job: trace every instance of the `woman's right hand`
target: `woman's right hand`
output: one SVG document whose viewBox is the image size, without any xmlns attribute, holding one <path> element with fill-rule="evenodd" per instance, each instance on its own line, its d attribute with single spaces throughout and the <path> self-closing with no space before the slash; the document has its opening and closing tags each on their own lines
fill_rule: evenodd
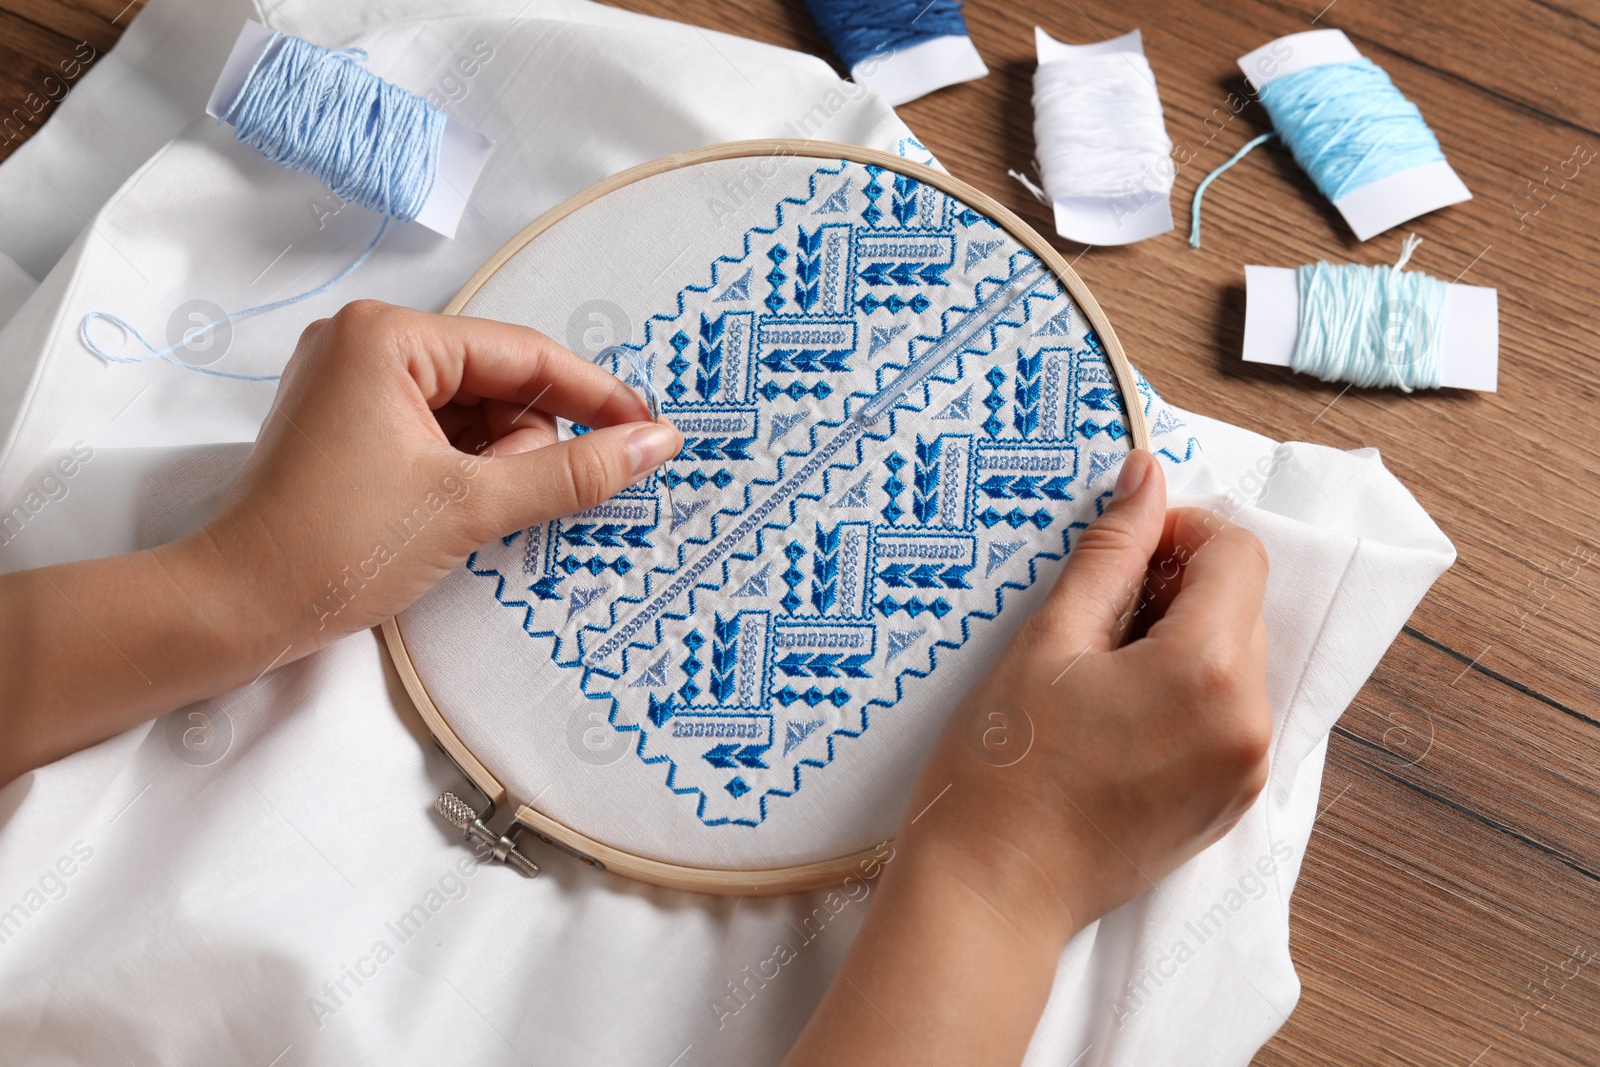
<svg viewBox="0 0 1600 1067">
<path fill-rule="evenodd" d="M 1166 507 L 1164 474 L 1149 452 L 1131 453 L 1104 514 L 1080 535 L 1052 592 L 952 716 L 913 793 L 896 851 L 925 875 L 959 878 L 1002 912 L 1045 932 L 1061 947 L 1076 930 L 1141 893 L 1224 834 L 1248 809 L 1266 782 L 1271 720 L 1265 689 L 1267 647 L 1262 605 L 1269 564 L 1255 536 L 1208 510 Z M 1118 646 L 1131 622 L 1132 639 Z"/>
</svg>

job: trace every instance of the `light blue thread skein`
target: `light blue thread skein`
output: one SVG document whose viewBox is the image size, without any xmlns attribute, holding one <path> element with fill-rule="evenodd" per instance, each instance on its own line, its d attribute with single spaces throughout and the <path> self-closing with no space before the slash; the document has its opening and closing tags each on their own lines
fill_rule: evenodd
<svg viewBox="0 0 1600 1067">
<path fill-rule="evenodd" d="M 1356 190 L 1398 173 L 1445 159 L 1437 140 L 1418 108 L 1402 95 L 1384 71 L 1367 58 L 1314 66 L 1274 79 L 1259 88 L 1258 97 L 1272 119 L 1274 131 L 1256 138 L 1204 179 L 1196 191 L 1191 210 L 1191 247 L 1200 247 L 1200 213 L 1203 194 L 1212 181 L 1260 143 L 1279 135 L 1300 167 L 1329 201 L 1336 201 Z"/>
<path fill-rule="evenodd" d="M 184 335 L 180 342 L 157 350 L 134 326 L 115 314 L 94 310 L 85 315 L 79 327 L 83 344 L 107 362 L 129 364 L 156 359 L 208 375 L 242 381 L 274 381 L 282 375 L 244 375 L 193 364 L 172 355 L 221 325 L 292 305 L 329 290 L 360 266 L 379 245 L 391 218 L 409 222 L 418 216 L 434 186 L 446 116 L 419 96 L 382 80 L 360 65 L 368 56 L 360 49 L 333 51 L 278 32 L 270 39 L 221 117 L 234 126 L 236 138 L 257 148 L 269 160 L 320 179 L 343 200 L 387 215 L 371 242 L 352 263 L 328 281 L 300 294 L 228 314 Z M 98 319 L 113 323 L 146 348 L 147 355 L 127 357 L 110 354 L 89 335 L 90 322 Z"/>
<path fill-rule="evenodd" d="M 331 50 L 279 33 L 270 41 L 222 118 L 234 126 L 236 138 L 259 149 L 269 160 L 319 178 L 343 199 L 403 221 L 415 220 L 431 191 L 437 174 L 438 151 L 446 122 L 445 115 L 417 95 L 385 81 L 363 68 L 367 53 L 359 49 Z"/>
<path fill-rule="evenodd" d="M 1395 386 L 1405 392 L 1441 386 L 1443 375 L 1443 312 L 1447 284 L 1424 273 L 1402 271 L 1420 241 L 1413 233 L 1404 244 L 1401 256 L 1394 266 L 1332 265 L 1322 262 L 1298 268 L 1299 330 L 1290 366 L 1296 371 L 1327 381 L 1341 381 L 1362 387 Z"/>
</svg>

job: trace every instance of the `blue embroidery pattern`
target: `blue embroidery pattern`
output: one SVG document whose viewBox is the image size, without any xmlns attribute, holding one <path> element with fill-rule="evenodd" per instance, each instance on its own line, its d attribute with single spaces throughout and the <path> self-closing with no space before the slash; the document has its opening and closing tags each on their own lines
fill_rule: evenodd
<svg viewBox="0 0 1600 1067">
<path fill-rule="evenodd" d="M 630 359 L 613 357 L 618 374 L 646 372 L 687 440 L 669 469 L 591 510 L 491 543 L 468 559 L 464 578 L 511 612 L 553 670 L 574 672 L 584 695 L 609 704 L 611 727 L 630 736 L 633 752 L 705 826 L 759 826 L 776 799 L 792 796 L 884 715 L 917 715 L 931 676 L 1003 614 L 1008 595 L 1047 577 L 1108 499 L 1111 473 L 1127 450 L 1124 406 L 1098 339 L 1048 269 L 994 222 L 934 188 L 876 166 L 839 161 L 815 167 L 806 193 L 773 203 L 770 225 L 755 225 L 710 263 L 689 264 L 674 307 L 650 316 Z M 1182 423 L 1141 379 L 1139 397 L 1163 458 L 1181 464 L 1198 452 Z M 660 482 L 672 484 L 677 505 L 669 514 Z M 926 152 L 908 138 L 901 154 Z"/>
</svg>

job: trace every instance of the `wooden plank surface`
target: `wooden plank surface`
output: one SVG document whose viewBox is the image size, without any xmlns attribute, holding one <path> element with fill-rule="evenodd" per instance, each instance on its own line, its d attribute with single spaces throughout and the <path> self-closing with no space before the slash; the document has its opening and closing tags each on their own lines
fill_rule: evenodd
<svg viewBox="0 0 1600 1067">
<path fill-rule="evenodd" d="M 954 174 L 987 190 L 1048 236 L 1049 216 L 1005 171 L 1032 171 L 1032 26 L 1080 44 L 1141 28 L 1180 159 L 1173 208 L 1183 217 L 1198 180 L 1269 124 L 1260 106 L 1231 107 L 1228 94 L 1245 92 L 1233 59 L 1279 34 L 1330 26 L 1344 29 L 1422 110 L 1475 199 L 1360 244 L 1279 147 L 1260 149 L 1208 192 L 1204 248 L 1190 251 L 1181 230 L 1131 247 L 1094 249 L 1054 240 L 1103 304 L 1133 359 L 1170 401 L 1279 438 L 1377 449 L 1455 543 L 1461 558 L 1427 598 L 1331 738 L 1321 816 L 1291 908 L 1292 949 L 1305 988 L 1298 1008 L 1256 1060 L 1262 1064 L 1582 1064 L 1600 1062 L 1600 610 L 1596 604 L 1600 375 L 1595 353 L 1600 281 L 1600 8 L 1567 0 L 1474 0 L 1383 5 L 1357 0 L 1242 0 L 1228 5 L 1150 0 L 969 3 L 967 21 L 992 74 L 903 106 L 905 121 Z M 1241 366 L 1244 263 L 1391 262 L 1407 229 L 1426 238 L 1413 265 L 1435 275 L 1500 290 L 1500 392 L 1409 395 L 1325 386 L 1282 370 Z M 1 159 L 45 118 L 64 88 L 61 63 L 87 47 L 103 53 L 141 6 L 101 0 L 0 0 L 0 114 L 11 113 Z M 799 0 L 624 0 L 619 6 L 827 55 Z"/>
</svg>

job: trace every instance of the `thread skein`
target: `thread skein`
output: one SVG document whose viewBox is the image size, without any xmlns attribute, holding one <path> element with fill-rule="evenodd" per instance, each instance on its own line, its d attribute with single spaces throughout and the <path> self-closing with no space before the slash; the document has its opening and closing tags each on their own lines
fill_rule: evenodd
<svg viewBox="0 0 1600 1067">
<path fill-rule="evenodd" d="M 841 60 L 850 69 L 869 57 L 896 51 L 940 37 L 968 36 L 960 0 L 806 0 L 806 7 Z"/>
<path fill-rule="evenodd" d="M 1264 141 L 1280 136 L 1298 164 L 1328 200 L 1337 201 L 1355 190 L 1397 173 L 1445 159 L 1437 139 L 1414 104 L 1405 98 L 1382 69 L 1365 57 L 1349 61 L 1316 65 L 1270 80 L 1257 92 L 1273 123 L 1274 131 L 1255 138 L 1203 180 L 1196 191 L 1191 210 L 1191 247 L 1200 247 L 1200 214 L 1203 195 L 1213 180 Z"/>
<path fill-rule="evenodd" d="M 387 82 L 360 66 L 368 58 L 362 49 L 332 50 L 277 32 L 266 45 L 222 117 L 234 126 L 236 138 L 257 148 L 269 160 L 320 179 L 343 200 L 386 215 L 375 236 L 354 261 L 325 283 L 293 296 L 233 312 L 185 334 L 178 342 L 158 350 L 131 323 L 109 312 L 91 311 L 84 316 L 79 331 L 83 344 L 106 362 L 128 364 L 157 359 L 216 377 L 248 381 L 276 381 L 281 375 L 244 375 L 190 363 L 174 355 L 224 324 L 296 304 L 329 290 L 358 268 L 374 252 L 392 220 L 411 221 L 419 214 L 434 186 L 446 116 L 419 96 Z M 143 346 L 147 354 L 121 357 L 105 350 L 89 333 L 95 320 L 109 321 Z"/>
<path fill-rule="evenodd" d="M 1034 96 L 1036 157 L 1046 192 L 1052 201 L 1081 197 L 1108 199 L 1141 194 L 1167 195 L 1173 183 L 1172 144 L 1166 132 L 1154 75 L 1146 58 L 1140 53 L 1106 52 L 1039 64 L 1034 75 Z"/>
<path fill-rule="evenodd" d="M 1294 370 L 1327 381 L 1341 381 L 1360 386 L 1394 386 L 1405 392 L 1438 387 L 1443 383 L 1443 314 L 1447 284 L 1422 272 L 1402 270 L 1421 241 L 1413 234 L 1405 241 L 1400 259 L 1392 266 L 1334 265 L 1322 262 L 1298 268 L 1299 330 L 1290 365 Z"/>
</svg>

